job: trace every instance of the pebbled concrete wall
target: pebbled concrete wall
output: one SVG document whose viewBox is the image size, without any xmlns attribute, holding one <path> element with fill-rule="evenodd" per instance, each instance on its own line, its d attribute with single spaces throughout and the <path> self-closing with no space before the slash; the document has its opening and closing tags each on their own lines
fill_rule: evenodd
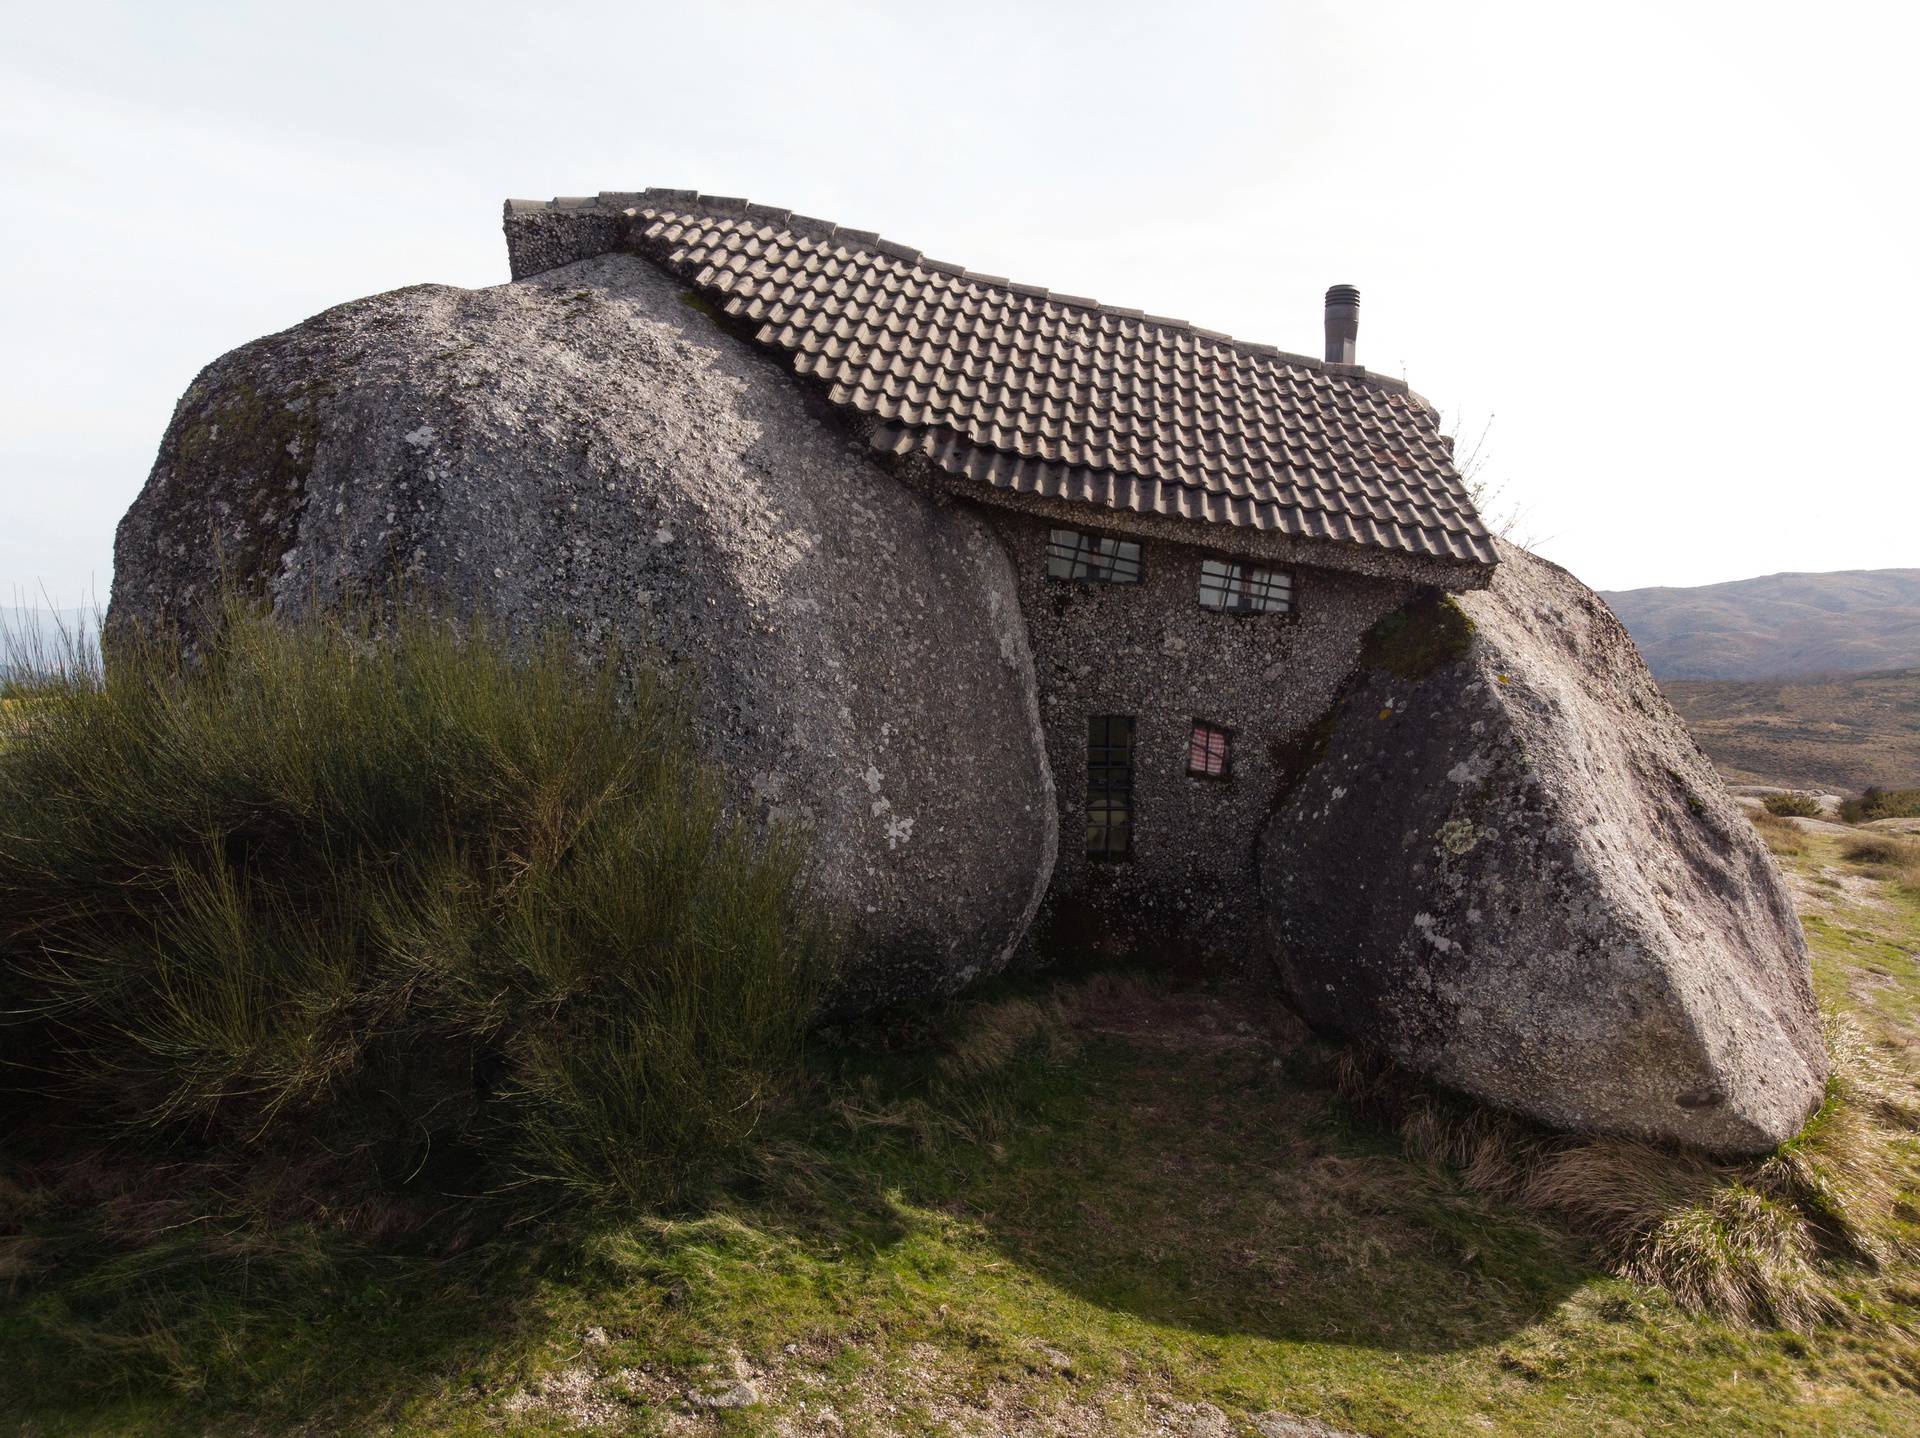
<svg viewBox="0 0 1920 1438">
<path fill-rule="evenodd" d="M 1295 566 L 1295 613 L 1239 617 L 1206 610 L 1197 602 L 1201 561 L 1215 551 L 1199 545 L 1144 540 L 1142 583 L 1130 586 L 1060 582 L 1045 575 L 1050 517 L 982 506 L 1013 559 L 1034 662 L 1048 757 L 1060 808 L 1059 846 L 1043 929 L 1048 945 L 1153 951 L 1163 946 L 1183 962 L 1244 964 L 1262 947 L 1255 846 L 1288 762 L 1287 746 L 1302 739 L 1327 710 L 1358 659 L 1362 639 L 1375 622 L 1404 603 L 1415 587 L 1406 581 Z M 1134 858 L 1123 863 L 1090 861 L 1084 853 L 1088 715 L 1131 714 L 1136 718 Z M 1186 773 L 1191 722 L 1197 718 L 1234 730 L 1229 779 L 1194 778 Z"/>
</svg>

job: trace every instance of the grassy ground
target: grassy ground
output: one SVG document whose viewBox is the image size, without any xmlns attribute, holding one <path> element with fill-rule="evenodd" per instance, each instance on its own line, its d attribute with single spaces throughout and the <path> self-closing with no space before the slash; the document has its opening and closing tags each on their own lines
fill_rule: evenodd
<svg viewBox="0 0 1920 1438">
<path fill-rule="evenodd" d="M 1901 1263 L 1857 1275 L 1855 1322 L 1801 1333 L 1752 1329 L 1685 1312 L 1663 1294 L 1608 1275 L 1585 1244 L 1542 1219 L 1493 1203 L 1350 1114 L 1324 1081 L 1317 1051 L 1241 996 L 1110 974 L 1060 977 L 818 1047 L 806 1100 L 766 1129 L 757 1176 L 678 1216 L 612 1222 L 531 1242 L 497 1231 L 458 1253 L 362 1248 L 311 1227 L 172 1234 L 114 1174 L 97 1175 L 106 1217 L 75 1218 L 27 1188 L 1 1194 L 14 1236 L 1 1251 L 0 1410 L 31 1435 L 302 1432 L 481 1433 L 1260 1433 L 1262 1415 L 1297 1414 L 1369 1434 L 1910 1434 L 1920 1422 L 1920 1275 Z M 1844 840 L 1772 830 L 1801 898 L 1823 1000 L 1912 1061 L 1920 1040 L 1920 898 L 1893 867 L 1843 859 Z"/>
</svg>

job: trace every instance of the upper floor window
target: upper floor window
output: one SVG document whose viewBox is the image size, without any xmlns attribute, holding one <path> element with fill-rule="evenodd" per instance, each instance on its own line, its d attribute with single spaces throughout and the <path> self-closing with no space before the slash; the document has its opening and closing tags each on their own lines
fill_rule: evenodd
<svg viewBox="0 0 1920 1438">
<path fill-rule="evenodd" d="M 1291 613 L 1293 605 L 1293 577 L 1290 571 L 1257 567 L 1237 560 L 1203 559 L 1198 595 L 1201 607 L 1236 614 Z"/>
<path fill-rule="evenodd" d="M 1141 548 L 1138 543 L 1069 529 L 1051 529 L 1047 549 L 1048 577 L 1052 579 L 1127 584 L 1139 583 L 1141 575 Z"/>
</svg>

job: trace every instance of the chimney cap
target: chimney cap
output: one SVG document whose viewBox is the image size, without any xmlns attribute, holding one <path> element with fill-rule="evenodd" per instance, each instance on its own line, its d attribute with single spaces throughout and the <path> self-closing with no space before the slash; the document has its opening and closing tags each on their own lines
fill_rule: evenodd
<svg viewBox="0 0 1920 1438">
<path fill-rule="evenodd" d="M 1327 290 L 1325 299 L 1324 322 L 1326 343 L 1325 360 L 1332 364 L 1353 365 L 1357 363 L 1356 353 L 1359 301 L 1359 290 L 1352 285 L 1336 284 Z"/>
</svg>

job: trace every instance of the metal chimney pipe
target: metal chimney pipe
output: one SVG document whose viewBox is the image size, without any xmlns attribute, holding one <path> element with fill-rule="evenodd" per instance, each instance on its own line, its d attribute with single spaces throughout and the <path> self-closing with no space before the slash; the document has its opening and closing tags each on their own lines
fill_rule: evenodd
<svg viewBox="0 0 1920 1438">
<path fill-rule="evenodd" d="M 1325 297 L 1325 358 L 1329 363 L 1355 364 L 1359 302 L 1359 291 L 1351 285 L 1334 285 L 1327 290 Z"/>
</svg>

